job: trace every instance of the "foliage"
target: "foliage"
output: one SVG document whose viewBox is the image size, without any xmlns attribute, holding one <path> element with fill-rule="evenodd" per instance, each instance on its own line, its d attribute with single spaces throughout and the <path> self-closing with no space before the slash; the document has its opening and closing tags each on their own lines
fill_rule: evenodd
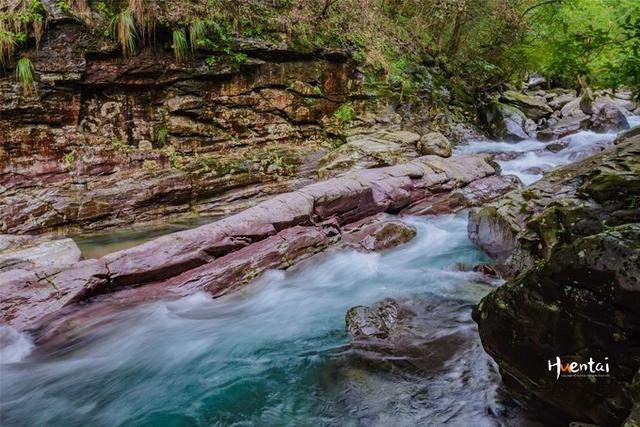
<svg viewBox="0 0 640 427">
<path fill-rule="evenodd" d="M 172 47 L 176 61 L 181 62 L 185 60 L 188 55 L 189 49 L 184 29 L 175 29 L 172 34 L 173 44 L 172 42 Z"/>
<path fill-rule="evenodd" d="M 163 124 L 163 125 L 159 126 L 156 131 L 156 140 L 159 144 L 163 146 L 165 143 L 167 139 L 168 135 L 168 131 L 167 127 Z"/>
<path fill-rule="evenodd" d="M 135 22 L 130 10 L 128 9 L 123 10 L 115 16 L 112 22 L 112 31 L 120 45 L 124 56 L 129 57 L 134 55 L 136 51 L 136 42 L 138 35 Z"/>
<path fill-rule="evenodd" d="M 207 26 L 205 21 L 200 19 L 196 19 L 190 24 L 189 28 L 189 32 L 190 44 L 192 51 L 200 47 L 204 47 L 208 41 L 206 37 Z"/>
<path fill-rule="evenodd" d="M 345 124 L 351 122 L 355 116 L 355 112 L 353 107 L 347 103 L 342 105 L 334 112 L 334 116 L 340 123 Z"/>
<path fill-rule="evenodd" d="M 16 69 L 16 77 L 18 81 L 22 87 L 23 93 L 27 95 L 35 93 L 34 74 L 34 67 L 32 63 L 29 58 L 23 57 L 17 62 Z"/>
<path fill-rule="evenodd" d="M 540 72 L 555 84 L 567 86 L 588 86 L 617 88 L 622 85 L 632 86 L 636 91 L 640 90 L 640 61 L 638 53 L 640 46 L 640 3 L 635 0 L 565 0 L 551 3 L 536 9 L 529 18 L 530 29 L 523 43 L 518 46 L 528 71 Z"/>
<path fill-rule="evenodd" d="M 424 68 L 434 69 L 450 80 L 454 77 L 464 95 L 501 89 L 507 81 L 517 82 L 530 73 L 542 73 L 554 84 L 569 86 L 634 87 L 640 97 L 640 2 L 636 0 L 277 0 L 191 0 L 186 2 L 159 0 L 56 0 L 58 6 L 72 15 L 82 14 L 94 22 L 86 24 L 101 31 L 111 33 L 119 43 L 125 56 L 134 56 L 138 45 L 157 42 L 155 34 L 158 27 L 172 35 L 171 46 L 177 61 L 184 61 L 190 52 L 204 52 L 206 65 L 213 66 L 220 58 L 242 64 L 248 59 L 246 53 L 234 51 L 234 37 L 257 38 L 270 43 L 284 43 L 300 51 L 312 53 L 324 48 L 348 50 L 355 60 L 362 63 L 368 79 L 387 86 L 401 98 L 424 94 L 438 87 Z M 47 13 L 40 0 L 0 0 L 0 67 L 11 66 L 14 51 L 35 42 L 37 50 L 47 18 Z"/>
</svg>

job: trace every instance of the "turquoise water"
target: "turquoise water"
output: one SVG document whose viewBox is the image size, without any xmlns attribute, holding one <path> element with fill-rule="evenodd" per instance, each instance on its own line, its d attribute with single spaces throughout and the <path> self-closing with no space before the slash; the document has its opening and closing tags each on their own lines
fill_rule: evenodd
<svg viewBox="0 0 640 427">
<path fill-rule="evenodd" d="M 408 244 L 383 253 L 363 253 L 352 251 L 334 251 L 317 256 L 287 272 L 272 271 L 238 293 L 214 300 L 201 293 L 173 302 L 157 302 L 93 321 L 84 330 L 78 325 L 81 338 L 62 348 L 39 348 L 20 362 L 0 365 L 1 385 L 0 409 L 3 425 L 125 426 L 135 425 L 189 426 L 196 425 L 391 425 L 436 424 L 440 423 L 492 425 L 509 417 L 494 390 L 499 380 L 487 355 L 480 349 L 473 324 L 469 317 L 470 305 L 491 289 L 489 285 L 478 283 L 477 273 L 460 271 L 457 263 L 473 264 L 487 260 L 466 237 L 466 213 L 434 218 L 406 219 L 418 228 L 418 237 Z M 433 372 L 415 371 L 379 371 L 358 363 L 344 329 L 345 310 L 359 304 L 369 305 L 385 297 L 412 297 L 430 295 L 459 302 L 456 309 L 439 320 L 454 329 L 471 330 L 467 351 L 447 350 L 443 368 Z"/>
</svg>

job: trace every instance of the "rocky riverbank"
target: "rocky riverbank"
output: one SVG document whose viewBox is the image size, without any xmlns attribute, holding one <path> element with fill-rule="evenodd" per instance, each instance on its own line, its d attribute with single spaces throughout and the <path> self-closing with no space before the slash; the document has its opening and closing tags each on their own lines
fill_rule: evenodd
<svg viewBox="0 0 640 427">
<path fill-rule="evenodd" d="M 640 136 L 633 130 L 620 135 L 614 147 L 579 162 L 550 172 L 542 180 L 523 190 L 514 191 L 470 214 L 469 236 L 497 262 L 497 268 L 511 281 L 489 294 L 473 311 L 484 347 L 499 365 L 503 380 L 512 390 L 526 396 L 534 396 L 570 420 L 593 422 L 602 425 L 620 425 L 637 403 L 640 354 L 637 350 L 640 330 L 638 323 L 640 280 L 640 208 Z M 608 360 L 611 370 L 605 374 L 592 372 L 580 376 L 556 378 L 556 373 L 548 369 L 548 360 L 555 362 L 558 356 L 564 363 Z"/>
<path fill-rule="evenodd" d="M 74 311 L 77 304 L 105 293 L 126 304 L 133 304 L 151 299 L 177 297 L 204 290 L 215 296 L 220 296 L 251 280 L 267 269 L 284 268 L 343 239 L 346 244 L 359 246 L 365 249 L 380 249 L 412 238 L 411 230 L 404 229 L 375 216 L 383 212 L 396 212 L 459 188 L 468 188 L 470 183 L 496 174 L 496 169 L 486 156 L 460 156 L 449 159 L 426 155 L 409 163 L 384 168 L 364 170 L 307 186 L 295 192 L 276 196 L 240 213 L 197 228 L 164 236 L 133 248 L 113 253 L 99 259 L 81 261 L 78 251 L 69 262 L 47 265 L 26 262 L 41 245 L 19 251 L 9 248 L 5 253 L 0 275 L 5 285 L 2 289 L 3 322 L 20 330 L 37 329 L 44 324 L 51 326 L 52 318 Z M 496 188 L 494 197 L 509 190 L 505 186 Z M 43 251 L 42 259 L 55 260 L 51 252 Z M 483 200 L 488 197 L 484 187 Z"/>
<path fill-rule="evenodd" d="M 598 132 L 614 131 L 630 128 L 626 116 L 632 114 L 640 114 L 640 105 L 632 99 L 632 93 L 624 91 L 616 94 L 606 91 L 592 91 L 588 88 L 579 97 L 575 90 L 558 89 L 521 91 L 510 90 L 495 95 L 479 109 L 481 119 L 490 135 L 496 138 L 514 142 L 534 138 L 545 141 L 554 141 L 581 130 L 592 130 Z"/>
</svg>

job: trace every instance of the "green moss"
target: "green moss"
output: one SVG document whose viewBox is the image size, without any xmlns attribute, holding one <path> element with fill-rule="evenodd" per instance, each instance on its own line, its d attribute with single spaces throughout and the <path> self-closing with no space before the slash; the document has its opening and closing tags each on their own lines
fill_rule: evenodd
<svg viewBox="0 0 640 427">
<path fill-rule="evenodd" d="M 65 155 L 64 159 L 68 170 L 72 170 L 74 167 L 75 160 L 74 155 L 72 152 L 70 152 Z"/>
<path fill-rule="evenodd" d="M 351 122 L 355 117 L 355 111 L 351 104 L 345 103 L 340 106 L 333 114 L 334 118 L 338 120 L 342 124 L 347 124 Z"/>
</svg>

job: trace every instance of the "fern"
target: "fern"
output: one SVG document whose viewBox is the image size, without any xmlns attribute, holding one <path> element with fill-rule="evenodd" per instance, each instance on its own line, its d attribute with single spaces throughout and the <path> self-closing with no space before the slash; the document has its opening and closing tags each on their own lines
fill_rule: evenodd
<svg viewBox="0 0 640 427">
<path fill-rule="evenodd" d="M 120 12 L 114 19 L 112 25 L 113 31 L 117 39 L 121 46 L 123 55 L 127 57 L 134 56 L 136 49 L 136 40 L 138 35 L 134 19 L 130 11 L 127 9 Z"/>
<path fill-rule="evenodd" d="M 188 52 L 188 46 L 186 37 L 184 29 L 177 29 L 173 31 L 173 43 L 172 47 L 174 52 L 175 58 L 177 62 L 181 62 L 185 60 L 187 56 Z"/>
<path fill-rule="evenodd" d="M 17 62 L 16 69 L 16 78 L 20 83 L 22 87 L 24 94 L 27 95 L 35 93 L 34 74 L 34 67 L 29 58 L 23 57 Z"/>
</svg>

